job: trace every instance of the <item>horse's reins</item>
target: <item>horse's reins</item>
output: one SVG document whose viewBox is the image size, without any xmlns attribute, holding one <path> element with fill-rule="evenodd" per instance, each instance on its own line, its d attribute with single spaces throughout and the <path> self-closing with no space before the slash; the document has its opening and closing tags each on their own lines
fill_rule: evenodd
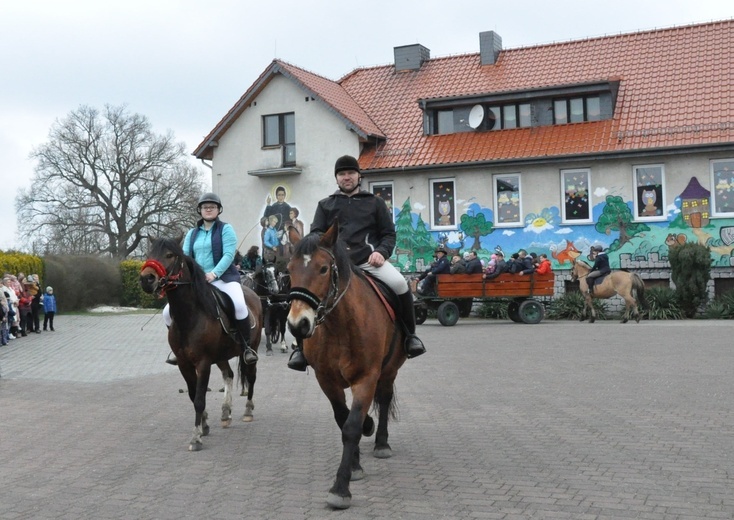
<svg viewBox="0 0 734 520">
<path fill-rule="evenodd" d="M 148 267 L 154 270 L 159 277 L 158 286 L 155 293 L 159 299 L 162 299 L 167 291 L 175 289 L 179 285 L 191 284 L 191 281 L 181 281 L 179 280 L 183 273 L 183 261 L 178 256 L 174 265 L 179 265 L 179 268 L 177 274 L 169 273 L 163 265 L 157 260 L 148 259 L 141 268 L 141 272 Z"/>
<path fill-rule="evenodd" d="M 315 326 L 321 325 L 328 314 L 334 309 L 341 299 L 346 293 L 351 283 L 351 276 L 348 278 L 346 287 L 339 294 L 339 273 L 334 254 L 328 248 L 318 247 L 331 257 L 331 277 L 329 290 L 324 300 L 319 299 L 316 295 L 306 288 L 302 287 L 297 287 L 291 288 L 289 295 L 289 300 L 297 299 L 306 302 L 310 307 L 316 311 L 316 315 Z M 331 305 L 326 306 L 330 298 L 332 301 Z"/>
</svg>

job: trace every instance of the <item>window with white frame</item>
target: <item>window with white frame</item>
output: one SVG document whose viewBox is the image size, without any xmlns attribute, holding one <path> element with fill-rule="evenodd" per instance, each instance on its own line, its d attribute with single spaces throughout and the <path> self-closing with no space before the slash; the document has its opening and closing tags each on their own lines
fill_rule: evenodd
<svg viewBox="0 0 734 520">
<path fill-rule="evenodd" d="M 664 166 L 661 164 L 654 164 L 650 165 L 639 165 L 633 166 L 634 206 L 635 220 L 640 221 L 659 220 L 666 220 L 665 207 L 665 185 Z"/>
<path fill-rule="evenodd" d="M 723 216 L 730 217 L 734 216 L 734 158 L 730 159 L 712 160 L 710 164 L 712 203 L 712 215 L 721 217 Z"/>
<path fill-rule="evenodd" d="M 443 178 L 430 180 L 430 201 L 431 229 L 436 230 L 453 230 L 457 228 L 455 181 L 453 178 Z"/>
<path fill-rule="evenodd" d="M 282 147 L 282 166 L 294 166 L 296 162 L 295 121 L 295 117 L 294 113 L 263 115 L 263 148 Z"/>
<path fill-rule="evenodd" d="M 371 193 L 378 197 L 382 198 L 385 202 L 394 220 L 393 201 L 393 193 L 394 187 L 392 182 L 388 181 L 380 181 L 378 182 L 370 182 L 369 185 Z"/>
<path fill-rule="evenodd" d="M 503 227 L 518 226 L 523 224 L 522 220 L 521 193 L 520 174 L 498 174 L 493 176 L 493 191 L 495 212 L 494 217 L 496 227 Z"/>
<path fill-rule="evenodd" d="M 592 223 L 593 221 L 590 204 L 591 182 L 589 169 L 568 169 L 566 170 L 561 170 L 561 195 L 564 202 L 561 207 L 562 213 L 562 222 L 570 224 Z"/>
</svg>

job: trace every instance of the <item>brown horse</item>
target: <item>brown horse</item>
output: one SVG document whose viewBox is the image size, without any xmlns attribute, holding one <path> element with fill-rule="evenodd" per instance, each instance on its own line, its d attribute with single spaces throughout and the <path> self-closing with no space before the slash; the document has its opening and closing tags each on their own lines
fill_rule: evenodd
<svg viewBox="0 0 734 520">
<path fill-rule="evenodd" d="M 169 344 L 178 360 L 178 367 L 186 382 L 189 396 L 194 405 L 196 415 L 194 433 L 189 446 L 190 452 L 202 449 L 202 437 L 208 434 L 206 403 L 206 394 L 212 365 L 216 364 L 222 372 L 225 392 L 221 419 L 222 427 L 229 427 L 231 423 L 233 373 L 228 360 L 239 356 L 239 377 L 243 392 L 247 386 L 246 410 L 242 420 L 248 422 L 252 420 L 254 405 L 252 400 L 256 375 L 256 364 L 245 364 L 242 345 L 235 340 L 233 328 L 233 306 L 229 297 L 207 282 L 204 272 L 192 258 L 185 255 L 177 240 L 159 238 L 152 242 L 148 258 L 140 272 L 141 287 L 145 292 L 168 297 L 171 315 L 173 321 L 168 333 Z M 260 340 L 262 325 L 262 310 L 259 297 L 249 288 L 243 287 L 252 330 L 250 341 L 252 349 L 257 350 Z M 217 303 L 216 294 L 223 296 L 222 303 Z"/>
<path fill-rule="evenodd" d="M 311 235 L 299 241 L 291 234 L 295 249 L 288 267 L 291 277 L 291 307 L 288 317 L 289 330 L 298 340 L 302 340 L 305 357 L 313 368 L 320 387 L 332 405 L 335 420 L 342 433 L 343 452 L 335 480 L 326 501 L 332 508 L 345 509 L 351 505 L 350 480 L 359 480 L 365 476 L 360 463 L 359 443 L 362 436 L 371 436 L 375 430 L 375 422 L 367 413 L 373 402 L 379 418 L 373 454 L 379 458 L 389 458 L 392 454 L 388 441 L 388 417 L 394 414 L 394 381 L 406 358 L 403 347 L 404 331 L 392 319 L 381 299 L 360 270 L 352 265 L 344 245 L 338 238 L 338 225 L 334 224 L 322 237 Z M 345 388 L 350 388 L 352 396 L 351 409 L 346 405 Z"/>
<path fill-rule="evenodd" d="M 614 271 L 604 277 L 602 282 L 595 284 L 593 294 L 588 293 L 587 276 L 591 270 L 591 266 L 581 260 L 577 259 L 573 261 L 572 276 L 573 281 L 579 280 L 579 288 L 585 299 L 585 306 L 581 321 L 588 315 L 591 323 L 595 322 L 596 314 L 592 302 L 592 298 L 604 299 L 609 298 L 617 294 L 625 300 L 625 311 L 623 315 L 622 323 L 626 323 L 632 315 L 639 324 L 640 318 L 638 305 L 646 308 L 646 301 L 644 297 L 645 286 L 643 281 L 637 274 L 623 271 Z"/>
</svg>

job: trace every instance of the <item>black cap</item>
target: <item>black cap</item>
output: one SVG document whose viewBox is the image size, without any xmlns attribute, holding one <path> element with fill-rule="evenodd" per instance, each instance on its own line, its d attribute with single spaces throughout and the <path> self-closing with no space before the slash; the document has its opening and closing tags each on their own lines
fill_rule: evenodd
<svg viewBox="0 0 734 520">
<path fill-rule="evenodd" d="M 353 157 L 348 155 L 344 155 L 336 160 L 334 173 L 335 175 L 342 171 L 351 170 L 361 172 L 359 164 L 357 160 Z"/>
</svg>

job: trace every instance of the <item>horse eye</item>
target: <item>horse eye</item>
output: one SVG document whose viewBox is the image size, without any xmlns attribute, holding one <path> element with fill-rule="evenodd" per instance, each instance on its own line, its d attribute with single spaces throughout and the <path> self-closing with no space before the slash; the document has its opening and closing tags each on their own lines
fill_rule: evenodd
<svg viewBox="0 0 734 520">
<path fill-rule="evenodd" d="M 328 267 L 324 265 L 325 266 L 322 266 L 320 270 L 320 274 L 326 274 L 328 270 Z"/>
</svg>

